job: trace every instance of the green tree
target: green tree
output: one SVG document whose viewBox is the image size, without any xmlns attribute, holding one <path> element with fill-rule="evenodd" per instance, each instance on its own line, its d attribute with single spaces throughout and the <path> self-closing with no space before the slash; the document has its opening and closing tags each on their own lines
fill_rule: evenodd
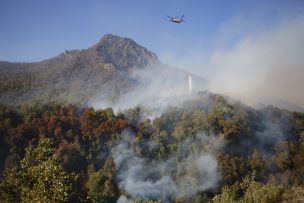
<svg viewBox="0 0 304 203">
<path fill-rule="evenodd" d="M 240 184 L 241 186 L 243 196 L 239 198 L 236 198 L 236 196 L 232 190 L 232 188 L 227 186 L 222 189 L 222 193 L 218 195 L 217 195 L 212 199 L 214 203 L 238 202 L 243 203 L 264 203 L 281 202 L 285 201 L 289 202 L 290 196 L 286 197 L 284 197 L 284 193 L 287 194 L 289 193 L 284 187 L 280 185 L 268 184 L 263 184 L 254 180 L 255 176 L 253 172 L 252 174 L 245 177 Z"/>
<path fill-rule="evenodd" d="M 231 203 L 236 202 L 233 197 L 234 197 L 234 195 L 231 190 L 228 186 L 225 186 L 222 190 L 221 194 L 215 196 L 212 200 L 214 203 Z"/>
<path fill-rule="evenodd" d="M 103 167 L 98 171 L 91 174 L 87 183 L 86 186 L 88 189 L 89 194 L 91 199 L 95 202 L 115 202 L 117 199 L 119 195 L 118 190 L 115 184 L 114 180 L 114 176 L 115 166 L 112 157 L 108 157 Z"/>
<path fill-rule="evenodd" d="M 21 168 L 19 169 L 14 168 L 6 173 L 4 181 L 0 184 L 0 197 L 3 202 L 42 202 L 46 203 L 59 202 L 66 202 L 74 200 L 82 201 L 76 196 L 81 193 L 74 188 L 77 184 L 78 177 L 74 175 L 68 175 L 60 164 L 60 160 L 58 156 L 54 154 L 53 141 L 49 139 L 42 139 L 39 143 L 37 147 L 30 147 L 26 148 L 26 153 L 24 158 L 21 162 Z"/>
</svg>

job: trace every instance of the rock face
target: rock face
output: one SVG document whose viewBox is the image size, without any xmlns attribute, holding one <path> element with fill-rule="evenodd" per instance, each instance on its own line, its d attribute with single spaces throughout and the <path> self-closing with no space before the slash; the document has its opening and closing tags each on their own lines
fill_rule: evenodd
<svg viewBox="0 0 304 203">
<path fill-rule="evenodd" d="M 139 86 L 137 78 L 131 75 L 138 70 L 149 69 L 150 73 L 156 71 L 150 70 L 156 68 L 167 69 L 171 72 L 178 72 L 183 75 L 186 72 L 176 69 L 167 67 L 161 64 L 157 57 L 154 53 L 139 45 L 131 39 L 110 34 L 105 34 L 98 43 L 86 49 L 65 51 L 57 56 L 40 62 L 32 63 L 20 63 L 0 62 L 0 102 L 8 103 L 14 105 L 22 104 L 37 100 L 42 102 L 59 101 L 84 104 L 85 105 L 91 97 L 97 95 L 113 99 Z"/>
<path fill-rule="evenodd" d="M 131 39 L 127 38 L 123 38 L 115 35 L 107 34 L 101 39 L 98 43 L 88 50 L 96 53 L 98 59 L 105 63 L 112 63 L 116 68 L 121 69 L 128 69 L 134 67 L 143 67 L 155 64 L 158 60 L 156 55 L 150 51 L 143 47 L 139 45 Z"/>
</svg>

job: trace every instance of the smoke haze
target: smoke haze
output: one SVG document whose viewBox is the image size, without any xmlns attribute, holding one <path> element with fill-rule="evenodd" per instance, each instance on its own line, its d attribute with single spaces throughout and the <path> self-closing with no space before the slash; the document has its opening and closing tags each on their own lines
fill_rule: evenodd
<svg viewBox="0 0 304 203">
<path fill-rule="evenodd" d="M 264 33 L 252 36 L 248 35 L 244 37 L 229 51 L 217 51 L 212 55 L 210 65 L 216 70 L 210 79 L 209 90 L 213 92 L 225 94 L 241 100 L 250 105 L 255 105 L 260 103 L 280 105 L 288 108 L 287 104 L 289 103 L 304 107 L 304 96 L 302 88 L 304 84 L 304 19 L 300 18 L 286 21 L 275 28 Z"/>
<path fill-rule="evenodd" d="M 129 194 L 133 200 L 138 198 L 145 199 L 156 199 L 161 200 L 164 202 L 169 202 L 171 197 L 184 199 L 192 196 L 198 192 L 204 191 L 216 188 L 219 178 L 217 168 L 217 162 L 213 154 L 220 146 L 220 144 L 214 144 L 215 138 L 201 134 L 200 134 L 193 138 L 189 138 L 181 142 L 181 146 L 180 146 L 182 157 L 178 157 L 178 155 L 173 155 L 166 160 L 152 161 L 135 153 L 130 143 L 128 143 L 128 136 L 133 136 L 128 132 L 124 132 L 122 136 L 126 139 L 120 140 L 119 144 L 111 150 L 111 154 L 118 169 L 118 173 L 117 178 L 120 189 L 121 188 Z M 200 145 L 200 151 L 193 157 L 188 155 L 195 144 Z M 119 203 L 131 201 L 127 197 L 121 196 L 118 201 Z M 175 179 L 172 172 L 178 170 L 178 173 L 185 175 L 180 175 L 178 180 Z M 201 146 L 211 145 L 213 146 L 212 150 L 208 151 Z M 182 166 L 182 167 L 177 168 L 176 164 L 177 160 Z M 148 146 L 154 148 L 155 144 L 149 142 Z"/>
<path fill-rule="evenodd" d="M 214 70 L 208 79 L 208 90 L 213 93 L 219 93 L 241 101 L 252 106 L 271 104 L 293 110 L 304 108 L 304 96 L 302 88 L 304 84 L 304 37 L 304 19 L 292 19 L 285 22 L 263 33 L 251 35 L 244 35 L 229 49 L 219 49 L 210 54 L 210 59 L 201 64 Z M 118 199 L 118 203 L 131 202 L 137 198 L 146 199 L 157 199 L 166 202 L 170 202 L 170 198 L 185 199 L 194 195 L 198 192 L 211 190 L 217 187 L 219 181 L 218 164 L 212 152 L 204 150 L 203 146 L 212 143 L 211 138 L 203 135 L 198 135 L 195 139 L 183 140 L 180 147 L 185 155 L 179 161 L 183 166 L 179 174 L 178 181 L 173 175 L 172 171 L 176 172 L 176 162 L 180 157 L 174 155 L 165 160 L 152 160 L 136 153 L 131 143 L 123 139 L 111 150 L 111 154 L 118 169 L 117 182 L 121 190 L 125 191 L 128 196 L 123 195 Z M 181 105 L 183 101 L 195 98 L 195 94 L 189 95 L 190 84 L 187 72 L 155 66 L 146 68 L 134 69 L 128 73 L 130 78 L 135 81 L 136 85 L 134 89 L 122 95 L 116 101 L 107 101 L 103 98 L 97 97 L 93 98 L 91 102 L 95 108 L 103 108 L 111 106 L 115 112 L 137 106 L 143 106 L 152 109 L 152 118 L 158 117 L 165 111 L 167 107 Z M 264 120 L 265 129 L 256 134 L 262 151 L 270 145 L 276 144 L 274 138 L 282 139 L 283 131 L 278 124 Z M 201 143 L 201 151 L 193 157 L 188 156 L 193 143 Z M 193 82 L 193 93 L 206 88 L 206 84 Z M 153 142 L 144 144 L 150 148 L 155 147 Z"/>
<path fill-rule="evenodd" d="M 251 106 L 256 107 L 262 105 L 273 105 L 291 110 L 304 111 L 304 95 L 302 89 L 304 82 L 304 18 L 302 17 L 285 19 L 269 27 L 256 25 L 254 22 L 255 16 L 249 19 L 245 19 L 241 17 L 236 17 L 223 23 L 222 27 L 218 28 L 218 33 L 213 48 L 207 51 L 203 45 L 199 48 L 193 44 L 193 50 L 185 50 L 181 53 L 168 53 L 165 51 L 160 53 L 160 59 L 177 67 L 183 68 L 200 75 L 209 81 L 209 91 L 213 93 L 220 93 L 242 101 Z"/>
<path fill-rule="evenodd" d="M 147 117 L 154 118 L 161 115 L 168 107 L 181 105 L 183 101 L 197 97 L 193 94 L 189 95 L 190 87 L 192 92 L 202 91 L 206 89 L 206 80 L 199 77 L 191 77 L 191 84 L 189 84 L 189 74 L 185 71 L 162 65 L 143 68 L 134 68 L 129 73 L 129 78 L 135 82 L 135 88 L 121 95 L 115 100 L 109 100 L 108 95 L 104 95 L 93 97 L 90 102 L 93 107 L 98 108 L 105 108 L 111 106 L 114 110 L 116 112 L 128 109 L 137 106 L 141 106 L 148 109 L 150 113 Z"/>
</svg>

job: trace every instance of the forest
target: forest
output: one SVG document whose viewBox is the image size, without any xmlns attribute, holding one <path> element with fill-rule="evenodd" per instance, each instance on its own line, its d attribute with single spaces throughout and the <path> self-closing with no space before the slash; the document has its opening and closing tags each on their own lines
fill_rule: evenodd
<svg viewBox="0 0 304 203">
<path fill-rule="evenodd" d="M 201 92 L 196 99 L 184 101 L 182 105 L 169 107 L 157 117 L 152 118 L 150 110 L 141 106 L 115 113 L 112 108 L 98 109 L 70 104 L 33 102 L 29 104 L 15 107 L 0 103 L 0 202 L 120 202 L 173 202 L 177 203 L 188 202 L 304 202 L 304 113 L 292 112 L 271 106 L 255 109 L 217 94 Z"/>
</svg>

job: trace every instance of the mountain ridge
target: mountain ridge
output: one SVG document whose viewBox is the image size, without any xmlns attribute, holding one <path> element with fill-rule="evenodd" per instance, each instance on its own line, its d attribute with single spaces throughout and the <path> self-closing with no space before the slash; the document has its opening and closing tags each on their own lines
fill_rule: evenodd
<svg viewBox="0 0 304 203">
<path fill-rule="evenodd" d="M 151 51 L 135 42 L 133 39 L 127 37 L 123 37 L 116 35 L 108 33 L 108 34 L 103 35 L 100 40 L 96 43 L 92 45 L 87 48 L 79 49 L 66 50 L 62 52 L 55 56 L 45 59 L 39 61 L 31 62 L 32 61 L 26 62 L 18 62 L 20 61 L 14 62 L 6 60 L 0 60 L 0 64 L 14 63 L 15 64 L 35 64 L 54 59 L 55 58 L 64 56 L 69 57 L 70 57 L 78 53 L 78 54 L 84 51 L 90 51 L 94 50 L 98 52 L 99 51 L 106 46 L 106 48 L 110 46 L 119 46 L 117 43 L 122 42 L 124 46 L 132 46 L 134 49 L 134 47 L 138 49 L 144 50 L 144 52 L 151 56 L 151 58 L 158 60 L 157 55 Z M 120 46 L 120 48 L 123 48 L 123 46 Z"/>
<path fill-rule="evenodd" d="M 187 72 L 162 64 L 155 53 L 140 45 L 130 38 L 117 36 L 112 34 L 106 34 L 95 44 L 85 49 L 67 50 L 54 57 L 37 62 L 26 62 L 28 63 L 0 61 L 0 89 L 1 93 L 0 98 L 0 102 L 14 104 L 21 104 L 36 101 L 48 102 L 51 101 L 60 101 L 85 104 L 94 96 L 99 95 L 101 99 L 107 97 L 113 99 L 134 89 L 139 85 L 140 78 L 133 77 L 134 72 L 141 70 L 149 69 L 151 77 L 150 80 L 163 76 L 162 80 L 175 80 L 174 75 L 182 76 L 183 78 L 187 77 Z"/>
</svg>

